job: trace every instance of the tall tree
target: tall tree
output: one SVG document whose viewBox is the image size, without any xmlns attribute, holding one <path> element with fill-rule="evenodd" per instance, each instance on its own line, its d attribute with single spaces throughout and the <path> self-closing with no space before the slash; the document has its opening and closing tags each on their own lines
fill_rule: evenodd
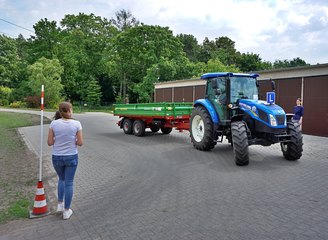
<svg viewBox="0 0 328 240">
<path fill-rule="evenodd" d="M 62 96 L 62 92 L 63 86 L 61 82 L 61 75 L 63 72 L 63 68 L 60 64 L 59 60 L 57 59 L 50 60 L 43 57 L 37 61 L 33 64 L 28 67 L 29 79 L 28 83 L 31 90 L 32 96 L 40 95 L 41 85 L 45 85 L 45 105 L 50 107 L 54 109 L 61 100 Z"/>
<path fill-rule="evenodd" d="M 233 41 L 229 38 L 225 36 L 224 37 L 220 37 L 215 39 L 215 44 L 217 48 L 216 55 L 221 61 L 223 63 L 227 65 L 232 65 L 236 63 L 237 56 L 237 52 L 235 48 L 235 42 Z"/>
<path fill-rule="evenodd" d="M 135 27 L 140 25 L 140 23 L 132 14 L 129 10 L 127 10 L 121 9 L 115 13 L 116 19 L 112 18 L 111 21 L 116 27 L 119 31 L 124 31 L 128 29 L 128 28 Z"/>
<path fill-rule="evenodd" d="M 212 57 L 215 58 L 214 53 L 215 53 L 217 49 L 215 44 L 214 41 L 211 41 L 207 38 L 209 37 L 205 37 L 201 46 L 201 48 L 198 60 L 202 62 L 207 63 Z"/>
<path fill-rule="evenodd" d="M 4 35 L 0 35 L 0 85 L 13 88 L 13 87 L 17 87 L 17 85 L 19 77 L 19 62 L 20 60 L 18 56 L 17 48 L 15 40 L 11 38 Z"/>
<path fill-rule="evenodd" d="M 78 15 L 66 15 L 61 24 L 63 29 L 62 34 L 62 47 L 58 50 L 61 63 L 65 68 L 63 76 L 63 82 L 65 86 L 65 93 L 72 101 L 77 100 L 86 100 L 87 94 L 87 88 L 91 80 L 99 81 L 98 79 L 103 76 L 102 60 L 104 51 L 106 48 L 110 48 L 110 39 L 115 35 L 117 31 L 107 19 L 96 16 L 93 14 L 88 15 L 81 13 Z"/>
<path fill-rule="evenodd" d="M 35 32 L 35 36 L 30 36 L 32 38 L 28 39 L 30 47 L 29 45 L 28 61 L 30 65 L 40 58 L 43 57 L 51 59 L 57 56 L 57 52 L 56 51 L 57 47 L 60 43 L 60 29 L 57 25 L 57 21 L 50 21 L 46 18 L 42 19 L 33 26 Z"/>
<path fill-rule="evenodd" d="M 89 83 L 88 88 L 87 86 L 86 100 L 88 103 L 90 105 L 94 107 L 94 106 L 98 106 L 100 105 L 101 95 L 101 89 L 97 81 L 93 80 L 92 79 Z"/>
<path fill-rule="evenodd" d="M 183 45 L 183 49 L 187 56 L 189 60 L 193 62 L 197 62 L 200 52 L 200 47 L 197 40 L 193 35 L 189 34 L 178 34 L 177 37 Z"/>
<path fill-rule="evenodd" d="M 138 95 L 134 90 L 134 97 L 133 94 L 133 85 L 142 82 L 147 74 L 147 72 L 154 64 L 158 64 L 160 68 L 162 62 L 170 62 L 174 68 L 172 68 L 170 73 L 162 73 L 166 75 L 161 75 L 162 71 L 158 68 L 159 79 L 164 80 L 168 74 L 173 76 L 176 80 L 191 73 L 184 68 L 189 63 L 183 51 L 181 42 L 176 38 L 168 28 L 157 26 L 152 26 L 142 25 L 137 27 L 131 28 L 119 34 L 114 40 L 113 47 L 108 54 L 108 66 L 109 74 L 118 78 L 118 89 L 119 96 L 124 98 L 128 92 L 131 100 L 136 102 Z"/>
</svg>

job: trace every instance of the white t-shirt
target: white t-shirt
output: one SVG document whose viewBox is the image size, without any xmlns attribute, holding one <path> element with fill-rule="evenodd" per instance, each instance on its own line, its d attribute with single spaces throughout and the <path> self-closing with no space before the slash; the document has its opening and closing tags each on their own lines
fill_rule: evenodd
<svg viewBox="0 0 328 240">
<path fill-rule="evenodd" d="M 77 149 L 76 140 L 76 135 L 78 131 L 82 130 L 82 127 L 80 122 L 76 120 L 70 119 L 67 120 L 59 119 L 51 122 L 50 127 L 53 130 L 54 134 L 55 141 L 52 150 L 52 154 L 62 156 L 73 155 L 78 153 Z"/>
</svg>

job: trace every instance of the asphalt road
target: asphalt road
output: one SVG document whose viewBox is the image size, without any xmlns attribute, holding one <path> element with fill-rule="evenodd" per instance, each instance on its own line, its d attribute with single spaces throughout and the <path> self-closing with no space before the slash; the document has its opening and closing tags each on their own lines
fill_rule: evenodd
<svg viewBox="0 0 328 240">
<path fill-rule="evenodd" d="M 74 117 L 82 122 L 85 143 L 79 150 L 80 159 L 75 182 L 75 193 L 72 206 L 74 213 L 71 219 L 67 221 L 62 220 L 59 215 L 54 214 L 38 219 L 24 219 L 0 226 L 0 239 L 141 239 L 177 239 L 181 240 L 200 239 L 262 239 L 328 239 L 328 157 L 327 152 L 328 138 L 304 136 L 304 155 L 297 163 L 284 160 L 278 144 L 268 147 L 250 146 L 250 165 L 246 167 L 237 167 L 233 160 L 233 153 L 229 144 L 218 144 L 211 152 L 202 152 L 194 149 L 190 141 L 188 132 L 174 131 L 169 135 L 147 132 L 143 138 L 125 134 L 116 124 L 117 118 L 109 114 L 99 113 L 74 114 Z M 49 207 L 53 209 L 55 203 L 52 198 L 56 190 L 56 176 L 50 162 L 50 149 L 45 143 L 43 147 L 44 157 L 44 177 L 48 184 Z M 38 153 L 40 149 L 40 126 L 19 129 L 25 140 L 32 150 Z M 48 126 L 44 126 L 45 138 Z"/>
</svg>

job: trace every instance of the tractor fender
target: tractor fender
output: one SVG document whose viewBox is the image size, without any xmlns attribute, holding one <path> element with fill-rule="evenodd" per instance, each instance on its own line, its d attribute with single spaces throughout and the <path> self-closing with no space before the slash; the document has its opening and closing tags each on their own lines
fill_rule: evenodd
<svg viewBox="0 0 328 240">
<path fill-rule="evenodd" d="M 199 99 L 194 102 L 194 107 L 200 106 L 200 105 L 204 107 L 209 113 L 214 124 L 218 124 L 219 120 L 218 114 L 216 112 L 213 106 L 209 100 L 207 99 Z"/>
</svg>

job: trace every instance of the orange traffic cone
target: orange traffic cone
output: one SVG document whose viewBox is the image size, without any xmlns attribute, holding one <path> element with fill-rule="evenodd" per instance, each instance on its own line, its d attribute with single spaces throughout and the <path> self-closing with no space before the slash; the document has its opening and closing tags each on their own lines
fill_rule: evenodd
<svg viewBox="0 0 328 240">
<path fill-rule="evenodd" d="M 45 216 L 49 214 L 48 208 L 47 206 L 45 194 L 42 181 L 38 181 L 36 194 L 34 204 L 33 210 L 31 211 L 30 212 L 30 218 L 33 218 Z"/>
</svg>

